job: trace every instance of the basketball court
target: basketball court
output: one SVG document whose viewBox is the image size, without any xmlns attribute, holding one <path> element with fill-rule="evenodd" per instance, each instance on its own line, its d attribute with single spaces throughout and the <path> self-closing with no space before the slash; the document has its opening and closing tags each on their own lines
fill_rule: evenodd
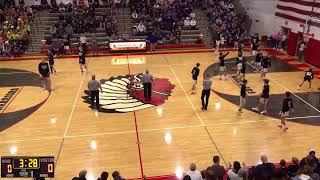
<svg viewBox="0 0 320 180">
<path fill-rule="evenodd" d="M 320 86 L 318 75 L 313 81 L 313 88 L 308 92 L 306 83 L 300 92 L 297 89 L 303 78 L 307 65 L 290 60 L 289 56 L 276 52 L 277 57 L 273 59 L 271 72 L 266 75 L 270 81 L 270 90 L 271 94 L 268 113 L 263 116 L 250 110 L 256 105 L 263 85 L 259 80 L 260 75 L 253 66 L 249 65 L 247 74 L 248 86 L 251 90 L 246 108 L 241 116 L 236 116 L 240 90 L 237 83 L 232 76 L 234 72 L 234 61 L 237 55 L 235 50 L 225 58 L 229 74 L 227 81 L 219 80 L 217 72 L 218 53 L 201 50 L 192 52 L 185 51 L 150 54 L 88 57 L 88 71 L 81 75 L 77 57 L 55 59 L 55 67 L 58 74 L 51 77 L 54 90 L 50 95 L 47 91 L 42 90 L 37 68 L 40 60 L 10 61 L 0 62 L 0 98 L 2 103 L 0 118 L 0 156 L 54 156 L 56 161 L 55 168 L 55 180 L 68 180 L 77 175 L 80 170 L 86 169 L 88 173 L 87 180 L 95 179 L 103 171 L 111 172 L 117 170 L 127 179 L 141 178 L 143 174 L 148 177 L 172 175 L 180 175 L 187 170 L 191 162 L 197 163 L 197 169 L 201 170 L 211 165 L 213 155 L 219 155 L 224 166 L 236 159 L 249 165 L 254 165 L 260 162 L 260 154 L 267 154 L 271 162 L 278 162 L 283 158 L 290 160 L 292 156 L 301 157 L 305 156 L 310 148 L 320 149 L 317 133 L 320 129 L 320 94 L 317 90 Z M 127 75 L 143 73 L 147 69 L 156 78 L 163 83 L 155 94 L 159 94 L 159 102 L 147 105 L 135 99 L 130 99 L 131 103 L 120 100 L 115 102 L 110 102 L 109 96 L 129 96 L 124 90 L 120 92 L 121 87 L 111 89 L 103 102 L 106 108 L 100 112 L 91 110 L 86 91 L 88 82 L 94 73 L 98 81 L 102 80 L 106 89 L 120 81 L 126 82 Z M 296 111 L 288 119 L 288 132 L 284 133 L 277 126 L 279 122 L 278 114 L 282 105 L 282 100 L 286 91 L 291 91 Z M 205 72 L 211 75 L 213 82 L 208 111 L 202 111 L 200 98 L 203 76 Z M 190 72 L 198 61 L 200 65 L 200 77 L 196 94 L 191 96 L 192 81 Z M 319 71 L 314 69 L 317 76 Z M 172 87 L 168 91 L 165 87 Z M 248 51 L 245 56 L 250 56 Z"/>
</svg>

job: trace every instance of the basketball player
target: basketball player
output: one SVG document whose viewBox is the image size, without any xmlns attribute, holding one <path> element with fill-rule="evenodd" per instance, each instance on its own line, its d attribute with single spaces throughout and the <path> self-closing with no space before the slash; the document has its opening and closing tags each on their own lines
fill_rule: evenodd
<svg viewBox="0 0 320 180">
<path fill-rule="evenodd" d="M 38 68 L 39 73 L 40 77 L 41 80 L 43 85 L 43 89 L 49 91 L 49 92 L 52 91 L 51 84 L 50 73 L 51 75 L 50 67 L 47 61 L 45 60 L 47 59 L 41 59 L 43 60 L 39 63 Z"/>
<path fill-rule="evenodd" d="M 246 100 L 246 94 L 247 96 L 246 91 L 247 80 L 243 80 L 243 82 L 241 86 L 240 93 L 240 99 L 239 108 L 237 112 L 238 117 L 240 114 L 241 116 L 242 110 L 244 108 Z"/>
<path fill-rule="evenodd" d="M 259 37 L 257 32 L 252 38 L 251 42 L 252 56 L 252 62 L 255 57 L 258 51 L 259 45 L 259 40 L 260 42 Z"/>
<path fill-rule="evenodd" d="M 224 60 L 225 62 L 224 58 L 229 54 L 229 52 L 225 53 L 220 52 L 219 55 L 219 60 L 220 72 L 220 76 L 219 80 L 223 79 L 221 77 L 223 73 L 224 76 L 226 81 L 226 78 L 227 80 L 226 75 L 227 75 L 225 63 Z"/>
<path fill-rule="evenodd" d="M 240 77 L 240 78 L 243 82 L 245 79 L 246 69 L 247 63 L 245 58 L 243 58 L 242 61 L 242 68 L 240 72 L 241 72 Z"/>
<path fill-rule="evenodd" d="M 269 93 L 270 89 L 269 85 L 269 81 L 268 79 L 264 79 L 264 84 L 262 92 L 260 98 L 259 103 L 257 107 L 252 108 L 253 111 L 259 112 L 261 110 L 260 108 L 261 106 L 263 110 L 259 113 L 263 114 L 267 113 L 267 105 L 269 98 Z"/>
<path fill-rule="evenodd" d="M 221 36 L 220 45 L 221 49 L 225 48 L 225 43 L 226 39 L 225 39 L 224 35 Z"/>
<path fill-rule="evenodd" d="M 305 72 L 304 80 L 303 81 L 299 86 L 298 90 L 300 90 L 303 85 L 305 81 L 308 81 L 309 85 L 309 91 L 311 88 L 311 82 L 314 77 L 314 75 L 311 67 L 309 70 Z"/>
<path fill-rule="evenodd" d="M 202 110 L 207 110 L 211 89 L 212 82 L 210 78 L 209 79 L 209 74 L 206 74 L 205 79 L 203 81 L 203 88 L 201 96 L 202 108 Z M 205 97 L 206 99 L 206 100 L 204 99 Z"/>
<path fill-rule="evenodd" d="M 147 69 L 143 75 L 142 79 L 144 90 L 144 96 L 145 102 L 149 102 L 151 100 L 152 94 L 152 85 L 153 77 L 150 73 L 149 75 L 149 71 Z"/>
<path fill-rule="evenodd" d="M 195 67 L 193 68 L 191 72 L 193 81 L 192 84 L 192 91 L 194 91 L 196 88 L 198 76 L 200 72 L 199 65 L 200 67 L 200 63 L 197 63 Z M 193 95 L 194 92 L 192 92 Z"/>
<path fill-rule="evenodd" d="M 271 61 L 270 57 L 267 56 L 263 58 L 261 64 L 262 68 L 261 75 L 261 81 L 263 82 L 266 76 L 267 71 L 268 73 L 269 68 L 271 68 Z"/>
<path fill-rule="evenodd" d="M 281 117 L 281 124 L 278 125 L 279 128 L 283 129 L 283 130 L 285 133 L 288 129 L 288 127 L 286 127 L 286 123 L 285 118 L 289 116 L 290 115 L 290 111 L 293 112 L 294 110 L 293 101 L 290 97 L 291 93 L 290 92 L 286 92 L 285 95 L 286 96 L 284 100 L 283 101 L 282 109 L 279 114 Z"/>
<path fill-rule="evenodd" d="M 86 60 L 86 56 L 85 52 L 84 52 L 82 47 L 80 47 L 79 50 L 80 50 L 79 55 L 79 62 L 81 73 L 85 72 L 84 71 L 83 69 L 84 67 L 86 71 L 87 69 Z"/>
<path fill-rule="evenodd" d="M 255 58 L 255 65 L 260 71 L 260 67 L 262 63 L 261 63 L 263 59 L 263 55 L 259 47 L 257 54 Z"/>
<path fill-rule="evenodd" d="M 54 49 L 50 49 L 48 53 L 48 59 L 50 67 L 50 70 L 52 74 L 56 74 L 56 71 L 54 67 L 54 58 L 55 54 Z"/>
<path fill-rule="evenodd" d="M 220 45 L 221 41 L 221 36 L 222 36 L 220 32 L 219 31 L 216 35 L 216 43 L 215 41 L 216 45 L 215 52 L 218 52 L 219 50 Z"/>
<path fill-rule="evenodd" d="M 242 53 L 238 53 L 238 56 L 236 60 L 237 70 L 237 77 L 240 78 L 241 74 L 240 74 L 242 69 L 242 65 L 244 57 L 243 58 Z"/>
</svg>

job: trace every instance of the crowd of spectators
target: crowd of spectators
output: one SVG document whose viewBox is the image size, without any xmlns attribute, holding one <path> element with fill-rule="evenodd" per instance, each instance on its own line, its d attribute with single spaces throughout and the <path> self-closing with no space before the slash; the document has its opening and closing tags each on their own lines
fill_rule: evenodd
<svg viewBox="0 0 320 180">
<path fill-rule="evenodd" d="M 0 9 L 0 56 L 10 57 L 13 56 L 18 56 L 22 54 L 27 50 L 29 42 L 29 37 L 31 29 L 29 23 L 32 19 L 32 9 L 23 7 L 23 5 L 15 7 L 14 1 L 6 0 L 5 7 Z"/>
<path fill-rule="evenodd" d="M 247 37 L 246 28 L 246 21 L 247 19 L 245 15 L 236 13 L 234 10 L 234 5 L 232 0 L 209 0 L 206 7 L 207 12 L 207 16 L 210 23 L 210 30 L 212 31 L 213 41 L 215 45 L 217 40 L 222 44 L 223 44 L 227 47 L 237 47 L 239 43 L 244 41 Z"/>
<path fill-rule="evenodd" d="M 129 7 L 130 7 L 133 25 L 132 26 L 132 33 L 135 35 L 150 35 L 153 33 L 158 36 L 159 40 L 163 39 L 177 43 L 181 43 L 181 35 L 183 29 L 197 29 L 197 23 L 195 19 L 196 14 L 193 11 L 195 7 L 198 7 L 201 1 L 199 0 L 153 0 L 149 1 L 143 0 L 131 0 L 129 3 Z"/>
<path fill-rule="evenodd" d="M 240 163 L 239 161 L 234 161 L 232 165 L 230 162 L 227 168 L 221 165 L 219 156 L 213 156 L 213 164 L 204 170 L 200 171 L 197 170 L 196 164 L 191 163 L 190 168 L 184 175 L 183 180 L 320 180 L 320 164 L 314 149 L 310 149 L 308 155 L 303 158 L 299 161 L 297 157 L 292 157 L 291 162 L 287 162 L 283 159 L 277 164 L 269 162 L 268 158 L 265 154 L 261 156 L 261 164 L 254 166 L 248 166 L 244 163 Z M 78 177 L 75 177 L 71 180 L 86 180 L 87 170 L 81 170 Z M 118 171 L 113 171 L 112 176 L 113 180 L 124 180 Z M 96 180 L 107 180 L 109 175 L 108 172 L 102 172 L 100 176 Z"/>
</svg>

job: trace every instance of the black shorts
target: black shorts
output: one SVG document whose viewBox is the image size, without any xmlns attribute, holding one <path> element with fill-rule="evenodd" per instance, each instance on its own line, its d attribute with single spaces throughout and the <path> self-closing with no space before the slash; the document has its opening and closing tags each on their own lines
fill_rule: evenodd
<svg viewBox="0 0 320 180">
<path fill-rule="evenodd" d="M 49 65 L 54 65 L 54 61 L 49 61 Z"/>
<path fill-rule="evenodd" d="M 304 82 L 305 81 L 311 82 L 311 79 L 309 78 L 304 78 Z"/>
<path fill-rule="evenodd" d="M 80 63 L 78 64 L 83 64 L 83 65 L 87 63 L 85 62 L 87 61 L 83 60 L 78 62 Z"/>
<path fill-rule="evenodd" d="M 50 74 L 41 74 L 41 76 L 45 78 L 49 78 L 50 76 Z"/>
</svg>

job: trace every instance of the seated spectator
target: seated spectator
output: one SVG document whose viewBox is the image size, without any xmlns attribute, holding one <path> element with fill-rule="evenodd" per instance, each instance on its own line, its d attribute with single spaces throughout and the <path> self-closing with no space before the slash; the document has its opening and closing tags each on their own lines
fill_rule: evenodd
<svg viewBox="0 0 320 180">
<path fill-rule="evenodd" d="M 306 167 L 300 167 L 298 171 L 297 170 L 297 174 L 296 176 L 291 179 L 293 180 L 313 180 L 310 175 L 311 174 L 313 174 L 312 169 L 308 166 L 304 166 Z"/>
<path fill-rule="evenodd" d="M 184 29 L 190 29 L 190 19 L 191 18 L 187 17 L 186 18 L 184 21 Z"/>
<path fill-rule="evenodd" d="M 193 163 L 191 163 L 190 167 L 190 171 L 187 172 L 186 175 L 190 176 L 191 180 L 203 180 L 201 173 L 198 171 L 196 171 L 196 165 Z"/>
<path fill-rule="evenodd" d="M 121 177 L 120 173 L 118 171 L 114 171 L 112 174 L 113 179 L 116 180 L 125 180 L 125 179 Z"/>
<path fill-rule="evenodd" d="M 288 168 L 288 173 L 289 177 L 293 177 L 297 175 L 297 172 L 300 167 L 298 158 L 294 157 L 292 159 L 292 163 Z"/>
<path fill-rule="evenodd" d="M 213 173 L 216 177 L 219 180 L 223 180 L 224 174 L 225 176 L 225 171 L 224 167 L 220 165 L 220 160 L 219 156 L 214 156 L 213 159 L 213 165 L 207 168 L 205 174 L 205 179 L 210 178 L 210 173 Z"/>
<path fill-rule="evenodd" d="M 132 20 L 133 18 L 134 22 L 137 22 L 138 18 L 138 15 L 136 11 L 133 11 L 132 16 Z"/>
<path fill-rule="evenodd" d="M 234 161 L 232 168 L 233 169 L 229 169 L 227 173 L 229 179 L 232 180 L 242 180 L 243 178 L 238 175 L 239 171 L 241 168 L 241 166 L 239 162 L 238 161 Z"/>
<path fill-rule="evenodd" d="M 288 177 L 288 168 L 286 166 L 286 162 L 283 158 L 280 162 L 280 167 L 278 169 L 280 173 L 279 172 L 280 178 L 287 179 Z"/>
<path fill-rule="evenodd" d="M 57 34 L 57 29 L 55 24 L 51 24 L 53 25 L 50 27 L 50 35 L 51 33 L 52 37 L 56 37 L 57 36 L 56 32 Z"/>
<path fill-rule="evenodd" d="M 102 172 L 100 176 L 97 180 L 107 180 L 109 175 L 108 172 Z"/>
<path fill-rule="evenodd" d="M 140 35 L 144 35 L 146 31 L 146 28 L 142 21 L 141 20 L 138 26 L 137 25 L 138 34 Z"/>
<path fill-rule="evenodd" d="M 86 180 L 86 176 L 87 172 L 86 170 L 83 170 L 79 172 L 79 175 L 78 180 Z"/>
<path fill-rule="evenodd" d="M 195 18 L 192 18 L 190 21 L 190 25 L 192 30 L 196 30 L 198 28 L 196 27 L 197 25 Z"/>
<path fill-rule="evenodd" d="M 261 162 L 263 163 L 257 166 L 253 169 L 253 173 L 254 179 L 265 180 L 269 180 L 271 177 L 275 169 L 275 165 L 273 163 L 269 163 L 266 155 L 262 155 L 261 158 Z"/>
</svg>

